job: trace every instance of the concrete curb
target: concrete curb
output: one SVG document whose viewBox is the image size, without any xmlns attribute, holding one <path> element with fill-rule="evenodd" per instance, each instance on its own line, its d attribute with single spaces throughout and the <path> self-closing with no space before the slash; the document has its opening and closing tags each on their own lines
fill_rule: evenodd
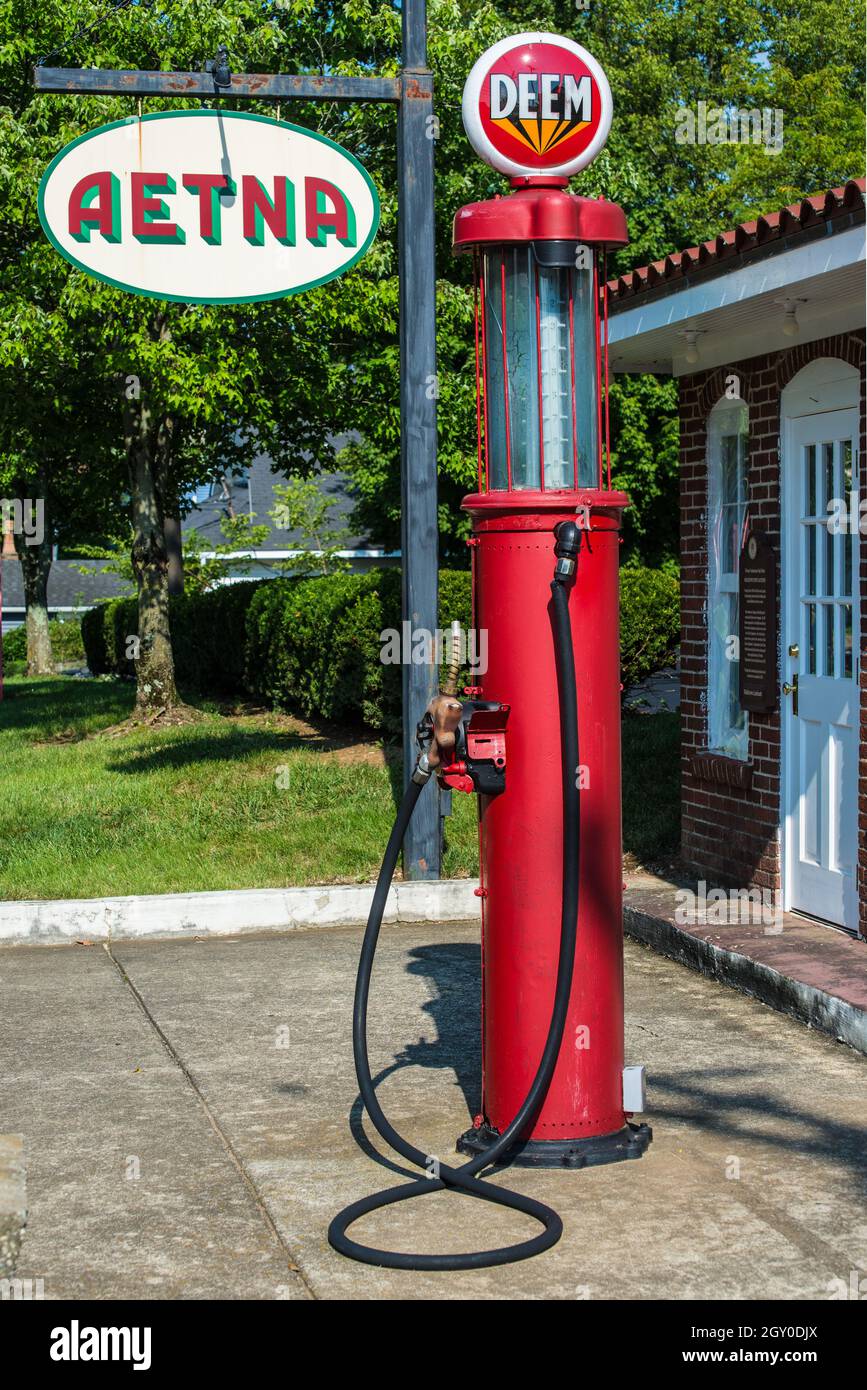
<svg viewBox="0 0 867 1390">
<path fill-rule="evenodd" d="M 224 936 L 244 933 L 359 925 L 366 922 L 374 890 L 373 885 L 328 885 L 299 888 L 248 890 L 123 897 L 90 900 L 22 901 L 0 903 L 0 945 L 44 945 L 68 943 L 75 940 L 108 941 L 163 937 Z M 479 915 L 478 880 L 415 880 L 391 885 L 384 923 L 467 920 Z"/>
<path fill-rule="evenodd" d="M 26 1199 L 26 1189 L 23 1135 L 0 1135 L 0 1280 L 10 1279 L 14 1272 L 27 1216 Z"/>
<path fill-rule="evenodd" d="M 785 975 L 767 965 L 694 936 L 668 920 L 625 905 L 624 910 L 624 927 L 626 934 L 659 953 L 740 991 L 825 1033 L 867 1055 L 867 1012 L 843 999 Z"/>
</svg>

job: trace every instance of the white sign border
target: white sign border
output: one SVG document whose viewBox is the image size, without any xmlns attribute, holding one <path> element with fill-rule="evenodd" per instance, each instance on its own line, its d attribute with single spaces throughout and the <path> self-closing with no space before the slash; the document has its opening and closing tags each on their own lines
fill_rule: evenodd
<svg viewBox="0 0 867 1390">
<path fill-rule="evenodd" d="M 381 205 L 376 187 L 368 171 L 354 155 L 337 142 L 326 136 L 295 124 L 257 113 L 208 109 L 169 110 L 128 117 L 106 123 L 84 133 L 67 143 L 50 162 L 41 179 L 37 199 L 39 221 L 48 240 L 59 254 L 70 264 L 90 277 L 110 286 L 141 297 L 166 302 L 189 304 L 228 305 L 271 301 L 290 297 L 317 287 L 341 276 L 358 263 L 370 248 L 380 225 Z M 156 292 L 120 281 L 92 268 L 71 255 L 54 234 L 45 211 L 45 190 L 55 169 L 73 148 L 107 131 L 135 123 L 185 117 L 194 118 L 237 119 L 261 122 L 295 132 L 332 147 L 357 168 L 368 185 L 373 203 L 373 215 L 371 229 L 363 244 L 350 259 L 322 277 L 284 290 L 248 296 L 211 297 L 207 298 Z"/>
<path fill-rule="evenodd" d="M 613 116 L 613 100 L 606 74 L 597 60 L 583 47 L 567 37 L 547 32 L 524 32 L 501 40 L 486 50 L 475 63 L 465 83 L 462 99 L 462 119 L 467 136 L 476 154 L 484 161 L 502 173 L 518 177 L 570 176 L 588 166 L 606 144 Z M 602 110 L 598 129 L 587 148 L 577 157 L 561 165 L 542 168 L 521 165 L 496 150 L 484 132 L 479 113 L 479 100 L 484 79 L 492 64 L 505 53 L 522 44 L 534 44 L 546 43 L 567 48 L 585 63 L 598 86 Z"/>
</svg>

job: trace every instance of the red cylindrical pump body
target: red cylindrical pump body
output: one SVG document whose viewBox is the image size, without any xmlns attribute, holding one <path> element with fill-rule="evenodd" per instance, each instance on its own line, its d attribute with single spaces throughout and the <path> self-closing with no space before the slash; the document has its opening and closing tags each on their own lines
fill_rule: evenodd
<svg viewBox="0 0 867 1390">
<path fill-rule="evenodd" d="M 473 693 L 509 708 L 505 736 L 505 790 L 480 797 L 483 1011 L 483 1114 L 458 1144 L 465 1153 L 479 1151 L 514 1120 L 536 1074 L 551 1021 L 561 937 L 564 865 L 571 856 L 580 869 L 577 944 L 568 1017 L 554 1076 L 516 1161 L 572 1166 L 638 1156 L 650 1140 L 647 1126 L 627 1129 L 623 1097 L 624 1048 L 618 567 L 621 518 L 629 499 L 611 488 L 608 391 L 607 252 L 627 242 L 625 218 L 619 206 L 570 194 L 561 178 L 527 179 L 513 194 L 460 208 L 454 222 L 454 249 L 474 255 L 479 491 L 463 500 L 472 520 L 474 625 L 487 645 L 487 666 Z M 568 771 L 580 787 L 580 831 L 575 844 L 564 845 L 561 716 L 551 609 L 555 525 L 576 520 L 584 533 L 575 576 L 568 586 L 578 699 L 579 766 Z"/>
<path fill-rule="evenodd" d="M 506 791 L 480 800 L 482 918 L 483 1108 L 486 1121 L 500 1132 L 511 1122 L 529 1088 L 541 1056 L 551 1017 L 559 951 L 564 853 L 578 856 L 580 892 L 577 947 L 569 1013 L 558 1064 L 543 1106 L 528 1137 L 534 1140 L 580 1139 L 620 1131 L 626 1122 L 623 1106 L 623 973 L 618 563 L 620 520 L 627 498 L 621 493 L 599 490 L 478 493 L 463 500 L 473 524 L 475 627 L 487 633 L 487 668 L 480 680 L 480 698 L 508 703 Z M 588 522 L 569 599 L 577 679 L 580 766 L 569 773 L 581 780 L 580 844 L 563 846 L 561 724 L 550 601 L 556 523 L 576 519 L 576 512 Z"/>
</svg>

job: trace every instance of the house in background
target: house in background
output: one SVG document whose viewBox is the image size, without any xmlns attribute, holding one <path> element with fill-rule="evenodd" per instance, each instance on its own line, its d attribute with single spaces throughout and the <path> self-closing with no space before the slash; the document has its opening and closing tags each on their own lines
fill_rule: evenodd
<svg viewBox="0 0 867 1390">
<path fill-rule="evenodd" d="M 681 439 L 682 688 L 682 857 L 709 885 L 782 890 L 783 908 L 867 936 L 867 673 L 864 662 L 867 531 L 864 400 L 865 298 L 864 180 L 860 180 L 751 221 L 609 283 L 610 359 L 614 372 L 672 373 L 678 380 Z M 756 571 L 744 561 L 743 540 L 755 534 L 771 555 L 768 612 L 757 614 L 751 641 L 768 644 L 769 689 L 754 698 L 739 679 L 748 636 L 739 633 L 739 607 Z"/>
<path fill-rule="evenodd" d="M 270 515 L 276 501 L 274 489 L 286 481 L 286 475 L 273 471 L 268 455 L 258 455 L 244 473 L 196 488 L 192 507 L 182 522 L 182 537 L 196 531 L 204 544 L 204 559 L 214 554 L 213 548 L 226 542 L 220 525 L 226 516 L 251 515 L 255 524 L 269 526 L 269 533 L 255 550 L 240 550 L 228 558 L 232 570 L 228 581 L 278 577 L 283 564 L 312 551 L 310 540 L 301 534 L 277 529 Z M 134 592 L 120 577 L 107 571 L 103 562 L 54 558 L 49 576 L 48 597 L 50 618 L 78 617 L 97 602 Z M 364 536 L 350 535 L 337 554 L 354 574 L 378 567 L 399 565 L 401 553 L 372 545 Z M 2 565 L 2 630 L 18 627 L 25 619 L 23 582 L 19 562 L 7 558 Z M 335 502 L 329 519 L 335 528 L 347 527 L 354 504 L 346 475 L 335 471 L 318 474 L 320 489 Z M 335 443 L 338 449 L 345 440 L 338 438 Z"/>
<path fill-rule="evenodd" d="M 48 605 L 50 619 L 80 617 L 86 610 L 103 600 L 131 593 L 132 589 L 119 576 L 107 572 L 103 563 L 96 561 L 54 559 L 52 563 L 48 584 Z M 2 630 L 5 632 L 21 625 L 25 619 L 25 600 L 21 567 L 18 561 L 7 557 L 2 562 Z M 85 565 L 88 573 L 80 572 Z"/>
<path fill-rule="evenodd" d="M 226 542 L 221 526 L 224 517 L 248 515 L 257 526 L 269 526 L 269 533 L 255 550 L 239 551 L 231 557 L 232 579 L 269 578 L 280 574 L 280 566 L 305 554 L 316 554 L 309 539 L 297 532 L 287 532 L 276 527 L 270 514 L 276 503 L 275 489 L 286 481 L 285 475 L 272 470 L 270 458 L 264 454 L 256 457 L 244 473 L 196 489 L 193 508 L 182 521 L 182 535 L 195 531 L 205 543 L 205 556 L 214 553 L 206 548 L 209 541 L 215 546 Z M 349 535 L 343 548 L 337 552 L 352 572 L 364 572 L 372 568 L 399 564 L 400 552 L 373 546 L 365 536 Z M 321 490 L 334 504 L 329 514 L 329 524 L 336 529 L 348 528 L 354 504 L 346 474 L 337 471 L 321 473 L 316 477 Z M 339 449 L 346 440 L 337 438 L 334 446 Z"/>
</svg>

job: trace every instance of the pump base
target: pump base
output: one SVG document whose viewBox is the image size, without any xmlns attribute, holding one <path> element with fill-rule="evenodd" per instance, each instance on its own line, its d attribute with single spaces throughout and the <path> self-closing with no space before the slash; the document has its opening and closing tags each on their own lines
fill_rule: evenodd
<svg viewBox="0 0 867 1390">
<path fill-rule="evenodd" d="M 652 1139 L 652 1128 L 644 1123 L 637 1125 L 627 1123 L 622 1129 L 608 1134 L 592 1136 L 582 1139 L 528 1140 L 515 1145 L 496 1162 L 495 1167 L 511 1166 L 541 1168 L 581 1168 L 642 1157 Z M 469 1155 L 483 1153 L 500 1135 L 486 1122 L 478 1128 L 471 1128 L 459 1137 L 456 1146 L 457 1151 Z"/>
</svg>

